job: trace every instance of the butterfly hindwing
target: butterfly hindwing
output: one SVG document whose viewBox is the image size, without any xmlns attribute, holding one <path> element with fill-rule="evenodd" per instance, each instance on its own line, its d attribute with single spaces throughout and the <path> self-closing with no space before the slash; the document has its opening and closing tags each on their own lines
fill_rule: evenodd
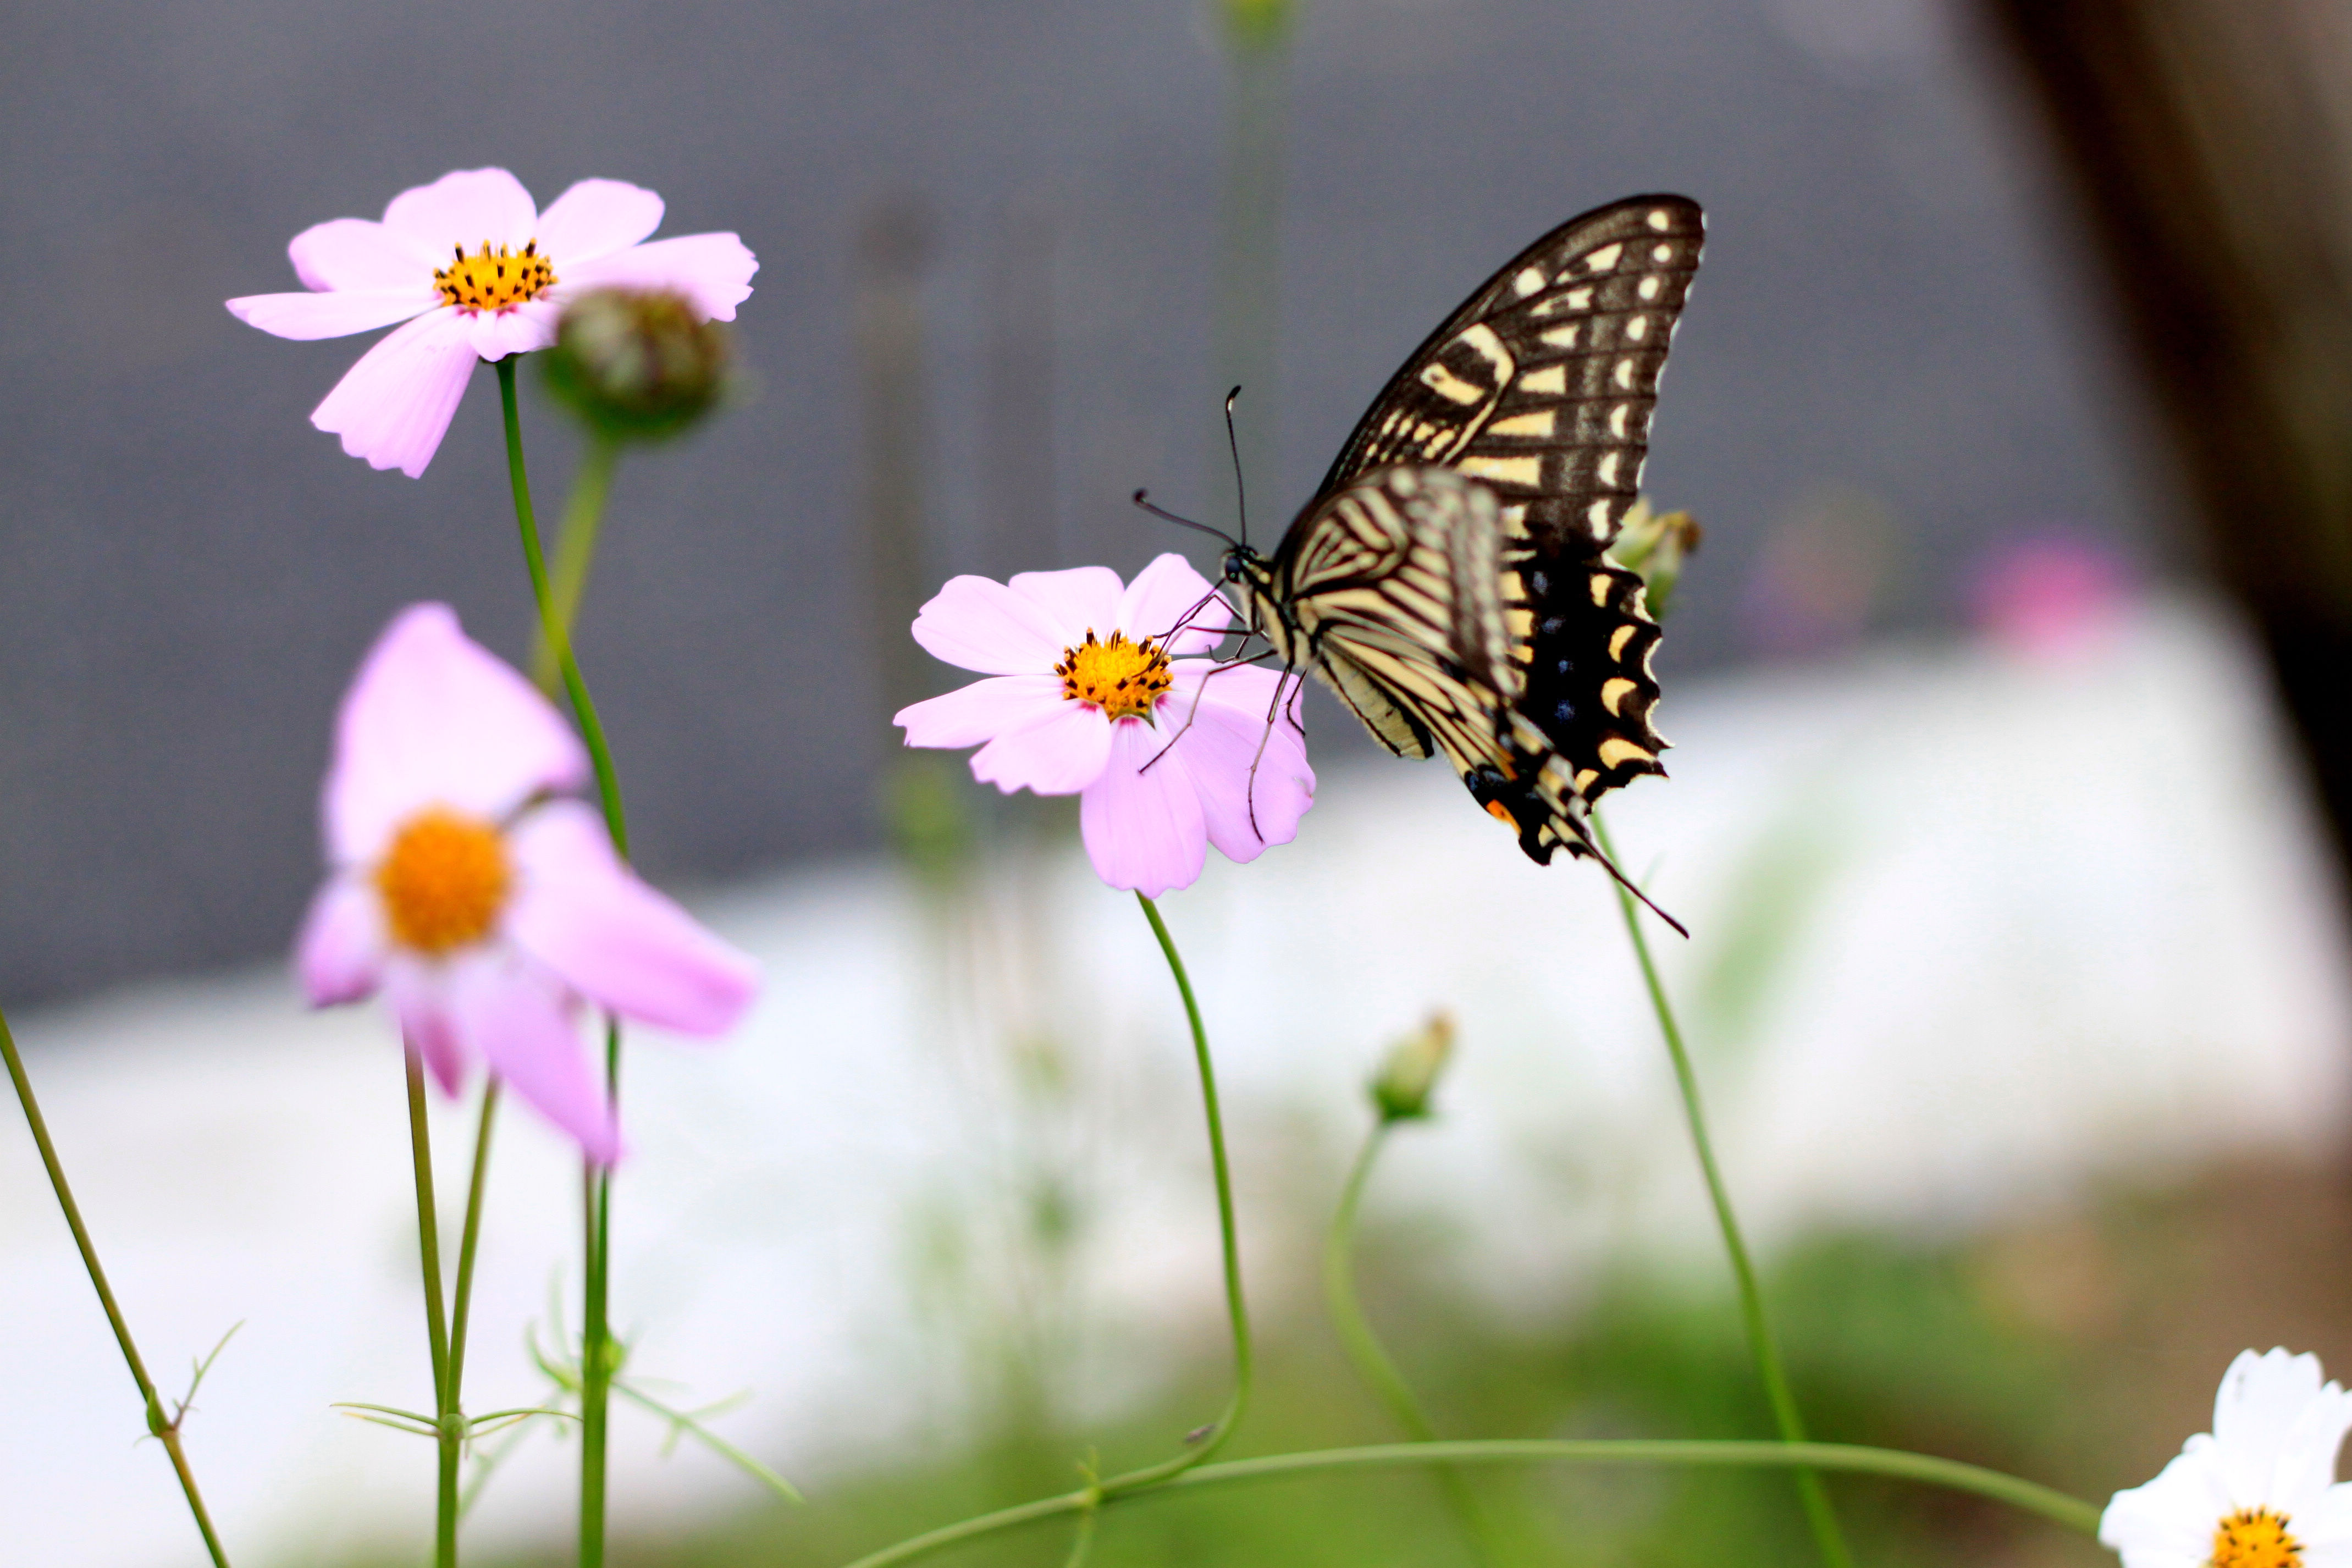
<svg viewBox="0 0 2352 1568">
<path fill-rule="evenodd" d="M 1392 752 L 1422 758 L 1442 751 L 1461 773 L 1507 766 L 1509 749 L 1502 730 L 1523 672 L 1511 658 L 1499 563 L 1503 539 L 1498 507 L 1492 492 L 1446 468 L 1398 467 L 1359 479 L 1323 500 L 1296 522 L 1273 560 L 1256 619 L 1294 627 L 1304 647 L 1286 651 L 1294 663 L 1314 667 Z"/>
</svg>

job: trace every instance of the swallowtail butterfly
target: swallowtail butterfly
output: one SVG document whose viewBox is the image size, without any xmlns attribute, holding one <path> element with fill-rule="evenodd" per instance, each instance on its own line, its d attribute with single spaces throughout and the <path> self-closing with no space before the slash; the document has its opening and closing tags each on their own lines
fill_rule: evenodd
<svg viewBox="0 0 2352 1568">
<path fill-rule="evenodd" d="M 1269 557 L 1238 543 L 1223 563 L 1250 626 L 1292 670 L 1314 668 L 1391 752 L 1422 759 L 1442 751 L 1483 807 L 1516 830 L 1525 853 L 1545 864 L 1559 847 L 1602 860 L 1584 822 L 1584 806 L 1640 773 L 1658 773 L 1664 742 L 1649 721 L 1660 691 L 1648 665 L 1660 631 L 1644 609 L 1641 578 L 1603 556 L 1638 493 L 1658 381 L 1703 247 L 1703 212 L 1684 196 L 1651 195 L 1625 199 L 1572 219 L 1541 237 L 1486 282 L 1412 354 L 1363 416 L 1318 489 Z"/>
</svg>

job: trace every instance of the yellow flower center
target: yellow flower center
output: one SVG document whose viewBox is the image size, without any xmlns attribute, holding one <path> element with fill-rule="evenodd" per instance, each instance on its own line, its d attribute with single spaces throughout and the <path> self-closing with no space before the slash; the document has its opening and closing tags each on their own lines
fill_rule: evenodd
<svg viewBox="0 0 2352 1568">
<path fill-rule="evenodd" d="M 1157 700 L 1170 689 L 1172 680 L 1167 654 L 1150 637 L 1132 644 L 1116 630 L 1105 643 L 1089 628 L 1083 644 L 1065 649 L 1064 660 L 1055 666 L 1055 673 L 1063 677 L 1065 699 L 1097 708 L 1110 720 L 1131 716 L 1149 718 Z"/>
<path fill-rule="evenodd" d="M 2223 1519 L 2215 1531 L 2210 1568 L 2298 1568 L 2303 1561 L 2303 1544 L 2286 1530 L 2288 1517 L 2267 1509 L 2242 1510 Z"/>
<path fill-rule="evenodd" d="M 404 824 L 373 876 L 394 939 L 403 946 L 435 957 L 477 942 L 488 934 L 510 889 L 512 873 L 503 842 L 491 823 L 436 806 L 418 814 Z"/>
<path fill-rule="evenodd" d="M 549 258 L 538 252 L 535 238 L 516 253 L 504 244 L 494 247 L 485 240 L 476 254 L 468 255 L 461 244 L 453 246 L 454 262 L 434 272 L 435 288 L 445 303 L 475 312 L 499 312 L 540 297 L 558 281 Z"/>
</svg>

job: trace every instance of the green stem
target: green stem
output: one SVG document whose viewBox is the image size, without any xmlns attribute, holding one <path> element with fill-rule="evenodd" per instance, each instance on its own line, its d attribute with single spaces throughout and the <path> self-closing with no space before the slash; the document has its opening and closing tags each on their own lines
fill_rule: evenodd
<svg viewBox="0 0 2352 1568">
<path fill-rule="evenodd" d="M 612 1197 L 611 1168 L 590 1163 L 583 1168 L 586 1260 L 583 1297 L 583 1323 L 581 1397 L 583 1437 L 580 1551 L 581 1568 L 599 1568 L 604 1560 L 610 1395 L 619 1357 L 608 1326 Z M 617 1021 L 607 1016 L 605 1064 L 608 1101 L 617 1115 L 619 1092 L 620 1032 Z"/>
<path fill-rule="evenodd" d="M 1437 1441 L 1437 1434 L 1419 1401 L 1386 1352 L 1361 1309 L 1355 1287 L 1353 1252 L 1360 1201 L 1370 1173 L 1395 1121 L 1383 1115 L 1373 1125 L 1348 1178 L 1327 1238 L 1323 1260 L 1323 1279 L 1327 1309 L 1345 1351 L 1359 1375 L 1410 1438 L 1421 1442 Z M 1508 1556 L 1468 1482 L 1454 1467 L 1440 1465 L 1433 1471 L 1450 1508 L 1481 1559 L 1492 1563 Z"/>
<path fill-rule="evenodd" d="M 619 852 L 628 854 L 625 821 L 618 783 L 601 721 L 578 668 L 567 625 L 558 615 L 536 521 L 522 447 L 513 355 L 495 362 L 500 390 L 511 490 L 522 547 L 541 621 L 541 634 L 553 651 L 565 691 L 572 706 L 593 765 L 607 827 Z"/>
<path fill-rule="evenodd" d="M 2095 1537 L 2101 1515 L 2099 1507 L 2033 1482 L 1980 1467 L 1908 1451 L 1827 1443 L 1735 1440 L 1498 1439 L 1388 1445 L 1278 1455 L 1202 1467 L 1157 1489 L 1117 1494 L 1087 1488 L 957 1522 L 857 1559 L 848 1568 L 892 1568 L 959 1544 L 1028 1523 L 1116 1504 L 1132 1498 L 1320 1472 L 1433 1464 L 1551 1463 L 1682 1466 L 1703 1468 L 1795 1468 L 1880 1475 L 1980 1495 Z"/>
<path fill-rule="evenodd" d="M 450 1344 L 445 1313 L 423 1061 L 413 1047 L 404 1051 L 425 1299 L 435 1391 L 438 1451 L 438 1474 L 435 1563 L 437 1568 L 454 1568 L 457 1561 L 457 1473 L 463 1436 L 455 1421 L 456 1402 L 451 1374 Z"/>
<path fill-rule="evenodd" d="M 55 1148 L 5 1015 L 0 1016 L 0 1051 L 58 1204 L 142 1399 L 148 1431 L 162 1442 L 182 1486 L 195 1522 L 215 1568 L 228 1568 L 227 1558 L 216 1534 L 183 1447 L 179 1428 L 184 1409 L 177 1416 L 166 1417 L 156 1388 L 150 1378 L 99 1259 Z"/>
<path fill-rule="evenodd" d="M 620 443 L 607 435 L 594 434 L 585 453 L 566 505 L 551 572 L 551 588 L 557 623 L 568 632 L 575 624 L 599 539 L 601 521 L 620 451 Z M 535 639 L 531 672 L 534 682 L 551 693 L 561 684 L 561 672 L 552 640 L 542 632 Z"/>
<path fill-rule="evenodd" d="M 584 1267 L 582 1401 L 583 1445 L 578 1563 L 581 1568 L 602 1568 L 604 1555 L 606 1457 L 610 1387 L 617 1359 L 609 1335 L 608 1307 L 611 1172 L 592 1163 L 583 1171 Z M 628 843 L 625 809 L 606 737 L 574 656 L 567 616 L 554 595 L 537 526 L 522 447 L 513 355 L 497 362 L 509 476 L 519 531 L 541 623 L 541 635 L 553 657 L 594 767 L 606 826 L 616 850 L 625 858 Z M 574 524 L 584 524 L 583 558 L 594 538 L 595 516 L 600 515 L 604 481 L 583 478 L 583 488 L 594 493 L 596 512 L 585 511 L 585 500 L 575 506 Z M 617 1024 L 608 1020 L 606 1059 L 608 1099 L 617 1110 L 620 1038 Z M 584 557 L 578 571 L 583 584 L 587 568 Z"/>
<path fill-rule="evenodd" d="M 1669 1052 L 1686 1121 L 1736 1281 L 1746 1336 L 1784 1443 L 1804 1444 L 1807 1433 L 1769 1321 L 1758 1277 L 1733 1209 L 1706 1126 L 1695 1069 L 1641 925 L 1636 900 L 1621 885 L 1617 892 L 1623 921 L 1643 975 L 1648 994 Z M 1827 1568 L 1851 1568 L 1852 1559 L 1834 1512 L 1818 1474 L 1799 1467 L 1793 1475 L 1806 1515 Z M 1612 862 L 1622 865 L 1597 811 L 1589 817 L 1601 847 Z"/>
<path fill-rule="evenodd" d="M 467 1346 L 471 1289 L 485 1197 L 487 1175 L 496 1116 L 502 1086 L 494 1077 L 486 1083 L 480 1111 L 450 1316 L 449 1380 L 452 1409 L 461 1409 L 462 1379 Z"/>
<path fill-rule="evenodd" d="M 1205 1462 L 1228 1441 L 1247 1405 L 1253 1383 L 1254 1363 L 1250 1327 L 1243 1290 L 1231 1176 L 1213 1068 L 1200 1010 L 1181 958 L 1153 900 L 1139 891 L 1136 895 L 1168 963 L 1182 1000 L 1192 1041 L 1203 1100 L 1219 1212 L 1224 1289 L 1234 1358 L 1234 1389 L 1224 1411 L 1188 1454 L 1101 1483 L 1104 1498 L 1160 1485 Z"/>
</svg>

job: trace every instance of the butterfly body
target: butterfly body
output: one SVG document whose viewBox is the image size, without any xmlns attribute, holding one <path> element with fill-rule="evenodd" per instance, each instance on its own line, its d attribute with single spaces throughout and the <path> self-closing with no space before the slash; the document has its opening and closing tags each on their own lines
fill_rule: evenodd
<svg viewBox="0 0 2352 1568">
<path fill-rule="evenodd" d="M 1697 205 L 1677 195 L 1632 197 L 1570 220 L 1508 262 L 1411 354 L 1357 425 L 1321 486 L 1269 557 L 1241 545 L 1224 563 L 1248 622 L 1291 669 L 1313 668 L 1392 752 L 1421 758 L 1443 752 L 1481 805 L 1517 830 L 1524 851 L 1542 864 L 1563 844 L 1574 855 L 1596 854 L 1582 819 L 1588 803 L 1643 773 L 1659 773 L 1664 740 L 1648 721 L 1659 690 L 1648 667 L 1659 630 L 1643 607 L 1641 578 L 1603 556 L 1638 491 L 1659 374 L 1698 259 L 1705 224 Z"/>
</svg>

